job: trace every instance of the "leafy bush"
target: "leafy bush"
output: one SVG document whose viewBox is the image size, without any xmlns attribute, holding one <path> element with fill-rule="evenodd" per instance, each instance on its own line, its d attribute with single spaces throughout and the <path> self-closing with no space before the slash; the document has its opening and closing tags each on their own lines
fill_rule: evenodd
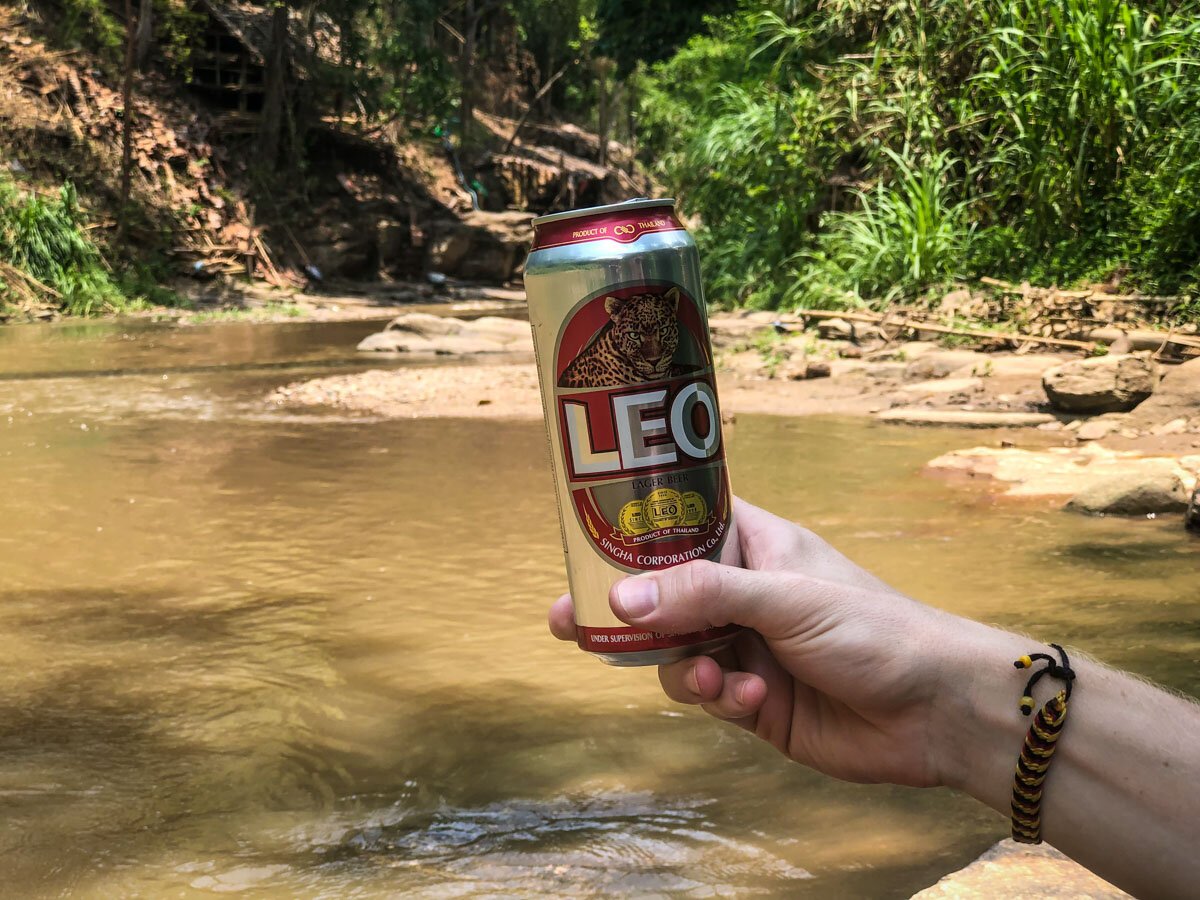
<svg viewBox="0 0 1200 900">
<path fill-rule="evenodd" d="M 70 183 L 64 185 L 56 198 L 48 200 L 36 195 L 25 195 L 10 181 L 0 180 L 0 258 L 13 270 L 6 279 L 0 274 L 0 302 L 10 302 L 33 287 L 52 294 L 64 311 L 79 316 L 120 309 L 127 305 L 125 297 L 110 277 L 98 250 L 85 231 L 74 188 Z"/>
</svg>

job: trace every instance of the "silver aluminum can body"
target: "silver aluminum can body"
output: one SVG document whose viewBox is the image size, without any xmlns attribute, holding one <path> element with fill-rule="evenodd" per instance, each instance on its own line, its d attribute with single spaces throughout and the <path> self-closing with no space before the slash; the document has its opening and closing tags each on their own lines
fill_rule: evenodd
<svg viewBox="0 0 1200 900">
<path fill-rule="evenodd" d="M 524 272 L 569 581 L 581 648 L 612 665 L 659 665 L 726 646 L 739 629 L 727 627 L 689 634 L 662 634 L 629 627 L 612 614 L 608 598 L 611 585 L 625 577 L 698 559 L 741 565 L 716 392 L 714 365 L 696 245 L 674 213 L 674 200 L 640 200 L 536 218 L 534 244 Z"/>
</svg>

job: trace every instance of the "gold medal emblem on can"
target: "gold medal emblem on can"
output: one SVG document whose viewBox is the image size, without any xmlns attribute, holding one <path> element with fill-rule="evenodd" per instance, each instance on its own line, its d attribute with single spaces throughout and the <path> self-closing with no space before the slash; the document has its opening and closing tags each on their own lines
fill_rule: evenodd
<svg viewBox="0 0 1200 900">
<path fill-rule="evenodd" d="M 619 513 L 618 520 L 619 527 L 622 533 L 628 536 L 634 536 L 643 534 L 649 531 L 650 527 L 646 522 L 644 515 L 643 502 L 639 500 L 632 500 L 623 505 Z"/>
<path fill-rule="evenodd" d="M 650 493 L 643 502 L 643 512 L 646 523 L 652 528 L 664 528 L 679 525 L 683 522 L 684 508 L 683 498 L 680 492 L 669 488 L 660 488 Z"/>
<path fill-rule="evenodd" d="M 684 510 L 682 520 L 682 524 L 689 526 L 697 526 L 703 524 L 708 516 L 708 509 L 706 501 L 700 493 L 694 491 L 690 491 L 683 494 L 681 498 Z"/>
</svg>

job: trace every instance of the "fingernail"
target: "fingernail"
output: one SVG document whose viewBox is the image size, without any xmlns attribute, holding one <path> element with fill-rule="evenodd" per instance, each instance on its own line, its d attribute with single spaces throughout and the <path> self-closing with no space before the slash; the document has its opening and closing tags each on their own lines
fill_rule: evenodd
<svg viewBox="0 0 1200 900">
<path fill-rule="evenodd" d="M 745 681 L 742 681 L 735 687 L 734 696 L 735 701 L 740 705 L 744 705 L 744 696 L 747 685 Z"/>
<path fill-rule="evenodd" d="M 617 603 L 625 617 L 631 619 L 638 619 L 650 615 L 658 606 L 658 589 L 656 581 L 652 578 L 628 578 L 616 584 L 616 595 Z"/>
</svg>

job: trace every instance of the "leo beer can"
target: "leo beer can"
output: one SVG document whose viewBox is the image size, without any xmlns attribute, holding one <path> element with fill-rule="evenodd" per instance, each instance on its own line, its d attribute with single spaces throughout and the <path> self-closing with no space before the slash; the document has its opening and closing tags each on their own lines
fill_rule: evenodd
<svg viewBox="0 0 1200 900">
<path fill-rule="evenodd" d="M 535 235 L 524 276 L 552 462 L 564 548 L 580 647 L 610 664 L 628 666 L 659 664 L 715 650 L 728 643 L 739 628 L 732 626 L 685 634 L 654 633 L 629 627 L 612 614 L 608 598 L 611 586 L 622 578 L 703 558 L 737 566 L 740 560 L 696 245 L 676 215 L 674 200 L 639 200 L 548 215 L 533 220 Z"/>
</svg>

